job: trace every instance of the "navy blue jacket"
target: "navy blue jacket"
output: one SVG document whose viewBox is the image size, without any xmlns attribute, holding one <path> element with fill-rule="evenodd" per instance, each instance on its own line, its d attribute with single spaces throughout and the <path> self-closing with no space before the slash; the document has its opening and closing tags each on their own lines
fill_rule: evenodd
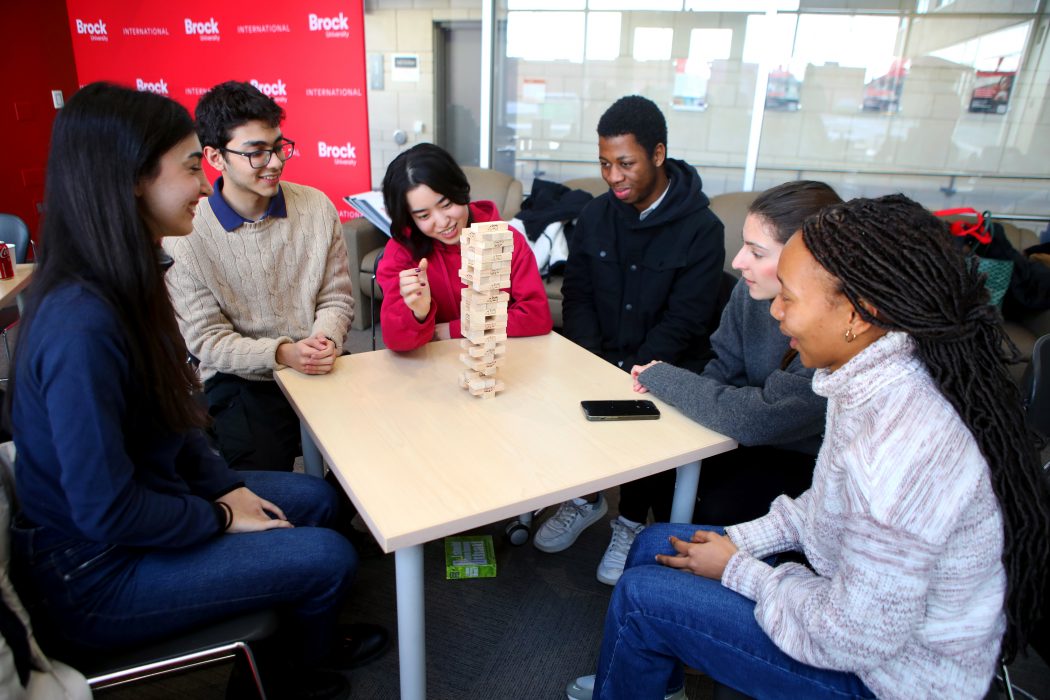
<svg viewBox="0 0 1050 700">
<path fill-rule="evenodd" d="M 724 226 L 710 208 L 697 171 L 682 160 L 664 160 L 671 186 L 660 205 L 642 221 L 634 206 L 618 201 L 609 191 L 591 201 L 580 214 L 572 238 L 562 286 L 564 335 L 583 347 L 628 371 L 632 365 L 661 360 L 698 372 L 710 356 L 709 336 L 720 320 L 719 294 L 724 256 Z"/>
<path fill-rule="evenodd" d="M 18 352 L 11 421 L 17 450 L 16 486 L 23 512 L 35 524 L 77 540 L 142 547 L 185 547 L 205 540 L 222 532 L 212 500 L 243 483 L 238 475 L 210 450 L 201 432 L 179 433 L 157 427 L 146 390 L 138 384 L 132 370 L 124 332 L 116 314 L 102 298 L 84 286 L 71 284 L 55 290 L 44 298 Z"/>
</svg>

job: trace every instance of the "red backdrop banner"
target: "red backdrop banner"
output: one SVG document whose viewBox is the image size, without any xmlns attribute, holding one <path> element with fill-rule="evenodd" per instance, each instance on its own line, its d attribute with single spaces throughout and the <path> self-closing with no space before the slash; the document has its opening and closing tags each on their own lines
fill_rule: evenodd
<svg viewBox="0 0 1050 700">
<path fill-rule="evenodd" d="M 227 80 L 249 81 L 276 100 L 287 112 L 282 133 L 296 143 L 296 154 L 284 169 L 287 180 L 317 187 L 330 197 L 344 221 L 354 215 L 342 197 L 371 188 L 364 48 L 363 1 L 311 0 L 301 3 L 284 0 L 255 0 L 154 2 L 119 0 L 66 0 L 79 84 L 107 80 L 167 95 L 193 110 L 200 96 L 214 85 Z"/>
</svg>

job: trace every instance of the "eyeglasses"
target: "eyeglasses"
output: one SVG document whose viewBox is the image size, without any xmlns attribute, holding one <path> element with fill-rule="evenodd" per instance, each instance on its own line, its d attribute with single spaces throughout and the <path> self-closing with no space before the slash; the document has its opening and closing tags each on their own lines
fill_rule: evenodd
<svg viewBox="0 0 1050 700">
<path fill-rule="evenodd" d="M 273 155 L 277 155 L 278 159 L 282 162 L 287 161 L 294 153 L 295 142 L 290 140 L 285 140 L 278 143 L 271 149 L 263 149 L 251 152 L 245 152 L 229 149 L 224 147 L 219 149 L 222 151 L 242 156 L 247 158 L 252 169 L 262 169 L 268 165 Z"/>
</svg>

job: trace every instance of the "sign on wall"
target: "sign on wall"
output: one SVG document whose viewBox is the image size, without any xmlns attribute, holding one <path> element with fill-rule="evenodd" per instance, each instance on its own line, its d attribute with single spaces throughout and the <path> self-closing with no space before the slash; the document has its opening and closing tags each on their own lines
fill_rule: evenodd
<svg viewBox="0 0 1050 700">
<path fill-rule="evenodd" d="M 200 96 L 215 84 L 229 80 L 250 81 L 280 104 L 288 114 L 282 128 L 284 136 L 296 142 L 296 156 L 286 164 L 285 176 L 288 180 L 317 187 L 330 197 L 344 221 L 354 215 L 342 199 L 345 195 L 370 189 L 371 181 L 365 74 L 363 7 L 362 1 L 308 0 L 300 3 L 283 0 L 234 0 L 218 3 L 213 0 L 182 0 L 176 3 L 132 2 L 125 0 L 67 0 L 78 80 L 81 85 L 106 80 L 166 95 L 193 110 Z"/>
</svg>

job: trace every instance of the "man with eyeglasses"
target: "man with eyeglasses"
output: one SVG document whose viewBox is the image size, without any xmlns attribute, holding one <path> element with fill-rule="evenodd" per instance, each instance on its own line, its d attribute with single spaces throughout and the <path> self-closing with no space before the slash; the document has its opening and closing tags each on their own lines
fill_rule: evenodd
<svg viewBox="0 0 1050 700">
<path fill-rule="evenodd" d="M 290 470 L 301 452 L 299 420 L 273 379 L 273 370 L 288 366 L 306 374 L 326 374 L 341 351 L 354 311 L 345 245 L 337 211 L 327 196 L 314 188 L 281 181 L 286 161 L 294 155 L 296 145 L 282 134 L 283 109 L 248 82 L 226 82 L 212 88 L 197 104 L 196 117 L 205 160 L 220 173 L 212 195 L 198 204 L 192 236 L 165 239 L 164 247 L 176 262 L 166 276 L 186 344 L 199 365 L 219 450 L 232 468 Z"/>
</svg>

